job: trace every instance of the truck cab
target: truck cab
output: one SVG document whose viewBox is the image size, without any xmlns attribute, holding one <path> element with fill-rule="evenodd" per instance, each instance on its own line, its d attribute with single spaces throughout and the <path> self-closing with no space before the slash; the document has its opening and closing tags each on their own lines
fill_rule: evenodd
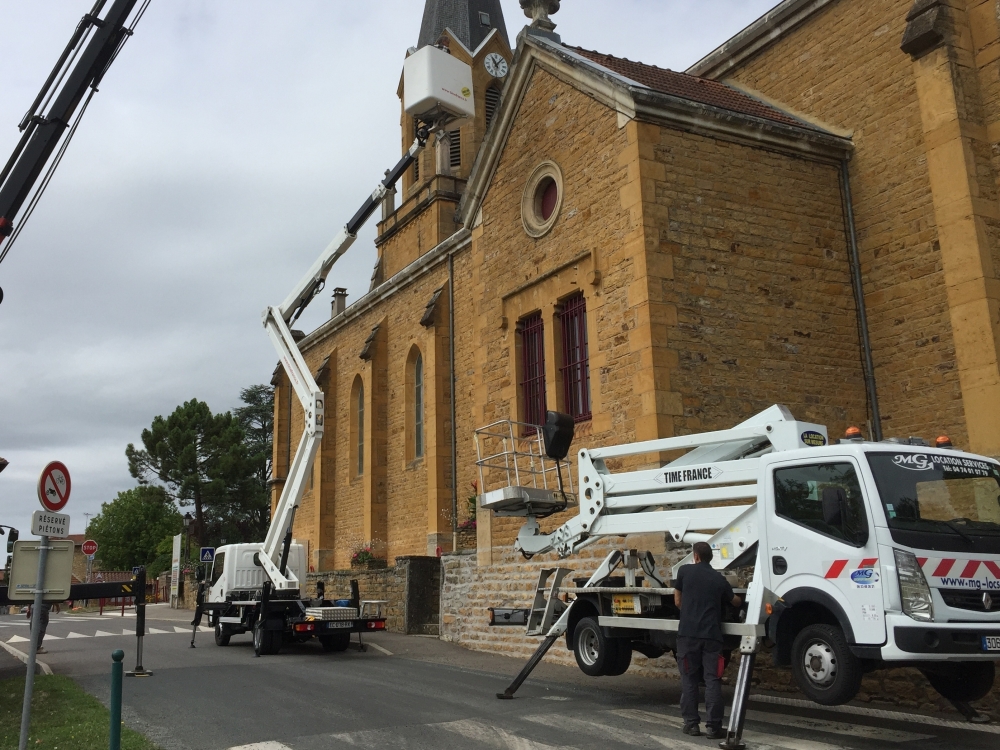
<svg viewBox="0 0 1000 750">
<path fill-rule="evenodd" d="M 261 552 L 263 545 L 259 543 L 247 543 L 221 546 L 217 549 L 209 578 L 210 586 L 208 596 L 208 602 L 224 602 L 228 600 L 250 600 L 259 598 L 264 580 L 264 571 L 255 561 L 255 556 Z M 299 580 L 304 580 L 307 570 L 305 562 L 305 550 L 303 545 L 294 543 L 289 548 L 288 566 Z"/>
<path fill-rule="evenodd" d="M 863 672 L 879 666 L 904 665 L 919 667 L 943 697 L 964 702 L 983 697 L 993 685 L 994 661 L 1000 658 L 1000 465 L 992 459 L 943 447 L 885 442 L 842 441 L 834 446 L 770 454 L 762 458 L 759 505 L 764 510 L 759 539 L 761 570 L 755 571 L 769 596 L 768 637 L 775 645 L 776 663 L 791 666 L 800 686 L 812 699 L 828 704 L 844 703 L 857 693 Z"/>
</svg>

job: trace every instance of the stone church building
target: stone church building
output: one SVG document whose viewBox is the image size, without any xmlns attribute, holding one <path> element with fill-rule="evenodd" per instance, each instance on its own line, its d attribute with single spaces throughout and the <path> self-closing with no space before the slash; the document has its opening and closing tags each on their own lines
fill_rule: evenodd
<svg viewBox="0 0 1000 750">
<path fill-rule="evenodd" d="M 499 0 L 427 0 L 417 46 L 441 43 L 473 67 L 477 118 L 429 147 L 382 210 L 371 290 L 345 308 L 343 292 L 335 292 L 331 318 L 299 342 L 327 398 L 326 433 L 294 530 L 316 572 L 347 568 L 353 551 L 366 542 L 385 559 L 452 552 L 455 528 L 469 520 L 476 473 L 474 429 L 503 418 L 536 424 L 548 407 L 572 414 L 577 423 L 575 446 L 600 446 L 729 427 L 774 403 L 786 404 L 798 419 L 826 424 L 833 436 L 856 424 L 869 436 L 949 435 L 957 446 L 1000 457 L 1000 29 L 996 0 L 787 0 L 682 73 L 586 49 L 560 38 L 549 15 L 559 3 L 521 0 L 535 20 L 510 43 Z M 519 519 L 492 519 L 477 517 L 477 554 L 454 555 L 442 603 L 442 633 L 482 649 L 512 637 L 511 650 L 531 650 L 523 634 L 488 634 L 486 606 L 525 606 L 541 559 L 526 563 L 510 551 Z M 302 429 L 302 415 L 283 373 L 276 375 L 274 490 L 276 499 Z M 401 151 L 412 143 L 415 123 L 401 114 Z"/>
</svg>

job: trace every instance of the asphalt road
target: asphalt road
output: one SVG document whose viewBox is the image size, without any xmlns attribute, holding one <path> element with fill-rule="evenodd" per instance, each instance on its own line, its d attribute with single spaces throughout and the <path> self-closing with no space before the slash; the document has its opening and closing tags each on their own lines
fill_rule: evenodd
<svg viewBox="0 0 1000 750">
<path fill-rule="evenodd" d="M 216 648 L 210 632 L 198 633 L 198 648 L 190 649 L 190 614 L 152 606 L 148 609 L 144 664 L 153 677 L 125 679 L 124 713 L 127 724 L 147 734 L 165 750 L 325 750 L 355 747 L 401 750 L 492 748 L 507 750 L 608 750 L 612 748 L 715 748 L 717 743 L 681 735 L 677 682 L 630 677 L 592 679 L 571 668 L 543 663 L 511 702 L 495 699 L 522 665 L 519 660 L 469 651 L 431 638 L 382 634 L 367 638 L 369 649 L 326 654 L 314 643 L 285 647 L 278 656 L 254 658 L 249 636 L 234 637 L 230 647 Z M 970 728 L 950 717 L 920 717 L 850 705 L 833 711 L 789 704 L 788 699 L 762 696 L 751 703 L 745 738 L 750 750 L 832 750 L 836 748 L 922 750 L 953 748 L 995 748 L 1000 738 L 1000 726 Z M 41 658 L 57 673 L 69 675 L 107 703 L 112 650 L 120 647 L 126 651 L 126 669 L 135 665 L 134 617 L 53 615 L 44 647 L 50 652 Z M 28 625 L 24 617 L 0 616 L 0 642 L 27 652 Z"/>
</svg>

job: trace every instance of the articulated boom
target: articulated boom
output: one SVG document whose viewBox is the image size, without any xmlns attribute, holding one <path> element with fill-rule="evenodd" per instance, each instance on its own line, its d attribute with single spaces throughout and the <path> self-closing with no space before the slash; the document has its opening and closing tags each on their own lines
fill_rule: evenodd
<svg viewBox="0 0 1000 750">
<path fill-rule="evenodd" d="M 295 513 L 298 507 L 324 431 L 324 395 L 308 368 L 289 327 L 321 290 L 333 265 L 352 245 L 360 229 L 389 193 L 397 181 L 425 147 L 429 134 L 427 127 L 421 127 L 412 146 L 319 257 L 280 306 L 265 308 L 263 315 L 263 323 L 304 412 L 304 430 L 258 559 L 268 578 L 277 590 L 298 590 L 298 578 L 286 567 Z"/>
<path fill-rule="evenodd" d="M 537 521 L 530 515 L 518 536 L 516 547 L 528 556 L 553 550 L 565 558 L 600 538 L 637 533 L 667 532 L 673 540 L 690 544 L 702 540 L 720 545 L 720 555 L 713 560 L 713 567 L 724 568 L 751 549 L 757 538 L 756 509 L 758 459 L 762 454 L 808 447 L 802 440 L 803 434 L 818 433 L 826 439 L 826 427 L 795 421 L 784 406 L 773 406 L 732 429 L 595 449 L 583 449 L 578 452 L 579 514 L 549 535 L 540 533 Z M 611 474 L 606 466 L 606 460 L 686 449 L 692 450 L 661 468 Z M 722 506 L 718 503 L 750 499 L 750 504 Z"/>
</svg>

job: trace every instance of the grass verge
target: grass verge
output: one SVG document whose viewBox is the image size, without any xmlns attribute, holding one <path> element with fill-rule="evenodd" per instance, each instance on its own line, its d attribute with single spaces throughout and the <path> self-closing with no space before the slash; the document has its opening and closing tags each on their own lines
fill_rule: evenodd
<svg viewBox="0 0 1000 750">
<path fill-rule="evenodd" d="M 36 675 L 28 747 L 49 750 L 97 750 L 108 747 L 109 723 L 109 712 L 97 699 L 87 693 L 68 677 Z M 0 681 L 0 750 L 17 750 L 19 737 L 25 678 L 19 677 Z M 121 746 L 123 750 L 158 750 L 155 745 L 139 733 L 123 727 Z"/>
</svg>

